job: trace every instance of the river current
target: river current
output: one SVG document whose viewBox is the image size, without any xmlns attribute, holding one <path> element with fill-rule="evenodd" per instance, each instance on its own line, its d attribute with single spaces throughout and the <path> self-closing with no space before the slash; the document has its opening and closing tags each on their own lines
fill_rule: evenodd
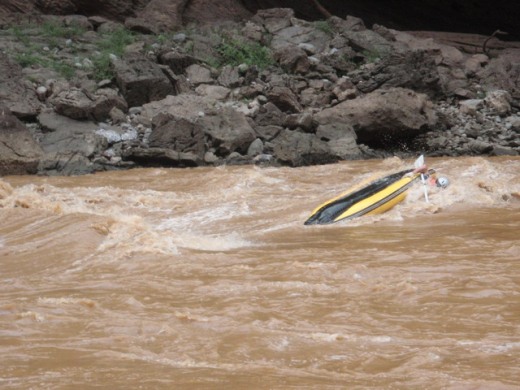
<svg viewBox="0 0 520 390">
<path fill-rule="evenodd" d="M 252 166 L 184 169 L 147 168 L 74 177 L 15 176 L 0 178 L 0 389 L 77 389 L 100 388 L 123 389 L 317 389 L 414 388 L 443 389 L 520 389 L 520 157 L 428 159 L 429 165 L 452 181 L 448 189 L 430 189 L 430 203 L 425 202 L 420 182 L 413 187 L 405 201 L 384 214 L 323 226 L 303 226 L 314 207 L 354 185 L 409 167 L 414 162 L 398 160 L 360 161 L 301 168 L 264 168 Z"/>
</svg>

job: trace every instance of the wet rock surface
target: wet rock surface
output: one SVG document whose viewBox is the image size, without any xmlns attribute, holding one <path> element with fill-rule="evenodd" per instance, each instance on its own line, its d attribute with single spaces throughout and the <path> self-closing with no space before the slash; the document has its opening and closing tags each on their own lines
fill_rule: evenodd
<svg viewBox="0 0 520 390">
<path fill-rule="evenodd" d="M 183 30 L 178 20 L 169 18 L 158 31 L 133 23 L 133 34 L 122 23 L 99 16 L 42 17 L 38 24 L 29 24 L 27 19 L 5 25 L 0 32 L 0 104 L 5 120 L 0 128 L 2 173 L 79 174 L 141 166 L 192 166 L 228 164 L 301 165 L 332 163 L 339 160 L 396 156 L 409 157 L 423 152 L 429 155 L 518 155 L 520 151 L 520 47 L 489 44 L 487 52 L 474 53 L 443 41 L 378 26 L 367 28 L 361 19 L 350 16 L 313 23 L 296 18 L 291 9 L 268 9 L 244 19 Z M 149 15 L 155 14 L 159 1 L 148 5 Z M 173 22 L 177 31 L 168 32 Z"/>
</svg>

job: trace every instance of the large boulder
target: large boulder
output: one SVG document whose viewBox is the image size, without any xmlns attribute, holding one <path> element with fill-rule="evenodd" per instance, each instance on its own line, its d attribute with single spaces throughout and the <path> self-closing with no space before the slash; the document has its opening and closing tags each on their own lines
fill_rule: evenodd
<svg viewBox="0 0 520 390">
<path fill-rule="evenodd" d="M 443 92 L 438 71 L 437 66 L 430 52 L 419 50 L 415 50 L 402 53 L 394 53 L 384 58 L 372 66 L 360 70 L 352 73 L 351 78 L 358 89 L 364 93 L 371 92 L 379 88 L 400 87 L 411 89 L 415 91 L 425 93 L 432 97 L 438 96 Z"/>
<path fill-rule="evenodd" d="M 41 136 L 40 144 L 44 152 L 39 168 L 41 173 L 50 174 L 66 174 L 64 175 L 92 173 L 100 168 L 93 163 L 93 159 L 101 154 L 107 147 L 108 143 L 106 138 L 96 133 L 98 127 L 96 123 L 92 122 L 74 120 L 57 114 L 53 112 L 44 112 L 38 116 L 38 120 L 44 132 Z"/>
<path fill-rule="evenodd" d="M 219 157 L 225 158 L 234 152 L 245 154 L 249 146 L 256 138 L 255 133 L 244 114 L 226 105 L 215 106 L 214 101 L 203 96 L 184 94 L 175 96 L 169 96 L 163 100 L 152 102 L 143 106 L 139 120 L 143 123 L 149 123 L 153 126 L 149 141 L 148 150 L 129 151 L 125 157 L 135 161 L 153 163 L 161 160 L 168 161 L 168 165 L 201 165 L 204 153 L 211 149 Z M 153 154 L 155 149 L 157 156 Z"/>
<path fill-rule="evenodd" d="M 76 88 L 69 89 L 60 91 L 50 98 L 50 102 L 54 107 L 55 111 L 61 115 L 77 120 L 94 120 L 101 121 L 108 118 L 111 110 L 117 107 L 119 110 L 126 111 L 127 105 L 124 99 L 118 95 L 116 91 L 112 89 L 100 89 L 93 94 L 84 89 Z"/>
<path fill-rule="evenodd" d="M 230 107 L 225 106 L 221 108 L 210 112 L 207 115 L 201 116 L 197 122 L 201 124 L 208 138 L 211 145 L 217 150 L 217 154 L 224 157 L 234 152 L 245 154 L 249 146 L 256 138 L 255 133 L 244 114 Z"/>
<path fill-rule="evenodd" d="M 316 130 L 316 135 L 318 139 L 327 143 L 331 154 L 341 160 L 360 158 L 362 153 L 357 144 L 357 136 L 351 124 L 340 122 L 331 122 L 327 123 L 321 123 Z"/>
<path fill-rule="evenodd" d="M 159 54 L 158 59 L 159 63 L 166 65 L 177 75 L 184 73 L 187 67 L 197 63 L 197 59 L 192 56 L 191 55 L 172 50 L 170 50 Z"/>
<path fill-rule="evenodd" d="M 174 117 L 179 118 L 183 118 L 194 121 L 207 110 L 211 107 L 211 102 L 205 97 L 193 94 L 184 94 L 180 95 L 170 95 L 163 99 L 144 104 L 140 113 L 140 118 L 136 119 L 145 125 L 150 125 L 155 117 L 156 116 L 161 113 L 166 114 L 170 114 Z"/>
<path fill-rule="evenodd" d="M 273 153 L 277 160 L 283 164 L 295 167 L 300 166 L 331 163 L 338 161 L 338 158 L 331 154 L 330 150 L 326 142 L 322 141 L 313 134 L 304 133 L 285 129 L 272 141 L 272 145 Z"/>
<path fill-rule="evenodd" d="M 319 29 L 316 29 L 313 25 L 301 22 L 298 24 L 292 25 L 276 32 L 272 37 L 271 48 L 276 51 L 287 47 L 298 46 L 303 44 L 312 46 L 316 52 L 321 52 L 327 48 L 327 44 L 331 37 L 325 32 Z"/>
<path fill-rule="evenodd" d="M 34 88 L 29 83 L 24 80 L 21 66 L 10 59 L 4 52 L 0 52 L 0 99 L 9 109 L 13 114 L 20 118 L 28 118 L 35 117 L 41 108 L 41 104 L 38 99 Z"/>
<path fill-rule="evenodd" d="M 315 115 L 315 119 L 320 126 L 329 126 L 335 123 L 344 123 L 352 126 L 358 138 L 358 142 L 370 145 L 384 145 L 391 146 L 393 140 L 407 138 L 419 134 L 435 127 L 438 119 L 431 102 L 426 95 L 402 88 L 391 88 L 387 90 L 378 90 L 352 100 L 347 100 L 333 107 L 325 109 Z"/>
<path fill-rule="evenodd" d="M 32 137 L 31 134 L 24 124 L 14 116 L 6 105 L 0 102 L 0 175 L 27 174 L 35 174 L 43 151 Z"/>
<path fill-rule="evenodd" d="M 486 89 L 491 90 L 499 89 L 509 91 L 513 99 L 517 100 L 519 106 L 520 104 L 520 48 L 518 49 L 508 49 L 503 51 L 498 57 L 491 59 L 488 65 L 480 69 L 477 73 L 477 77 L 480 78 L 481 82 Z"/>
<path fill-rule="evenodd" d="M 202 160 L 205 152 L 205 147 L 204 130 L 202 125 L 196 121 L 168 113 L 160 113 L 154 117 L 152 122 L 153 130 L 149 139 L 149 146 L 152 148 L 161 148 L 174 150 L 178 152 L 191 153 Z"/>
<path fill-rule="evenodd" d="M 168 77 L 164 74 L 159 65 L 151 61 L 144 56 L 138 53 L 128 53 L 121 59 L 116 59 L 113 63 L 117 83 L 129 107 L 140 106 L 151 101 L 160 100 L 164 98 L 168 95 L 174 93 L 174 88 Z"/>
<path fill-rule="evenodd" d="M 277 33 L 279 31 L 283 29 L 291 26 L 291 21 L 294 17 L 294 11 L 289 8 L 270 8 L 266 9 L 261 9 L 253 16 L 252 21 L 262 26 L 271 34 Z"/>
<path fill-rule="evenodd" d="M 270 101 L 282 111 L 291 113 L 300 112 L 302 108 L 297 96 L 289 87 L 279 86 L 275 86 L 268 91 L 267 96 Z"/>
</svg>

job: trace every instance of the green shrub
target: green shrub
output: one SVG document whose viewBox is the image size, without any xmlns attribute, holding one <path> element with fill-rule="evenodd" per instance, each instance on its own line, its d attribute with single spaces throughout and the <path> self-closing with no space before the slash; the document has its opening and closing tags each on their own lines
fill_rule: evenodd
<svg viewBox="0 0 520 390">
<path fill-rule="evenodd" d="M 61 75 L 68 80 L 72 79 L 73 78 L 75 74 L 75 67 L 67 63 L 59 61 L 53 61 L 50 65 L 53 69 Z"/>
<path fill-rule="evenodd" d="M 108 54 L 102 54 L 92 59 L 93 65 L 93 78 L 98 81 L 106 79 L 111 79 L 115 76 L 111 66 L 111 60 Z"/>
<path fill-rule="evenodd" d="M 48 66 L 49 61 L 48 60 L 48 59 L 36 53 L 19 53 L 14 56 L 14 57 L 17 63 L 24 68 L 29 67 L 36 65 L 42 66 L 44 67 Z"/>
<path fill-rule="evenodd" d="M 270 50 L 266 47 L 254 42 L 249 42 L 237 39 L 231 39 L 229 40 L 223 40 L 221 44 L 217 47 L 217 51 L 220 57 L 219 62 L 219 66 L 228 65 L 236 66 L 241 64 L 254 65 L 261 69 L 268 67 L 274 62 Z"/>
<path fill-rule="evenodd" d="M 57 59 L 47 56 L 42 55 L 37 53 L 17 53 L 14 58 L 23 68 L 36 66 L 53 69 L 62 76 L 67 79 L 71 79 L 75 73 L 75 68 L 71 65 L 67 63 Z"/>
<path fill-rule="evenodd" d="M 334 35 L 334 31 L 332 26 L 331 25 L 328 21 L 315 21 L 314 24 L 317 29 L 327 34 L 327 35 L 332 36 Z"/>
<path fill-rule="evenodd" d="M 84 28 L 76 26 L 65 26 L 61 23 L 57 21 L 46 21 L 41 25 L 42 35 L 48 38 L 73 38 L 82 35 L 86 31 Z"/>
<path fill-rule="evenodd" d="M 120 56 L 124 53 L 125 47 L 131 44 L 135 41 L 135 37 L 132 32 L 124 28 L 120 28 L 111 32 L 103 34 L 103 35 L 99 43 L 99 46 L 102 52 L 113 54 Z"/>
<path fill-rule="evenodd" d="M 105 79 L 112 79 L 114 75 L 111 65 L 110 55 L 122 56 L 124 54 L 126 46 L 135 42 L 135 36 L 128 30 L 124 28 L 121 28 L 104 34 L 99 42 L 100 54 L 92 59 L 94 69 L 93 78 L 99 81 Z"/>
<path fill-rule="evenodd" d="M 381 54 L 378 51 L 374 50 L 364 50 L 362 53 L 365 58 L 367 63 L 373 63 L 382 58 Z"/>
</svg>

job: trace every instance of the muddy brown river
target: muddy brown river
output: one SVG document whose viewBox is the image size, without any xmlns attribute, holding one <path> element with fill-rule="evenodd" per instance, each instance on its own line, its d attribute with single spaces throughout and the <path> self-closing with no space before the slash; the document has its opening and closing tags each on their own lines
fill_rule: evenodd
<svg viewBox="0 0 520 390">
<path fill-rule="evenodd" d="M 262 168 L 253 166 L 185 169 L 140 169 L 75 177 L 5 177 L 0 179 L 0 389 L 303 389 L 520 389 L 520 157 L 431 159 L 427 163 L 452 181 L 446 190 L 431 189 L 429 203 L 425 203 L 420 182 L 411 189 L 406 200 L 387 213 L 325 226 L 303 226 L 303 222 L 317 205 L 356 184 L 409 167 L 413 162 L 395 158 L 382 161 L 360 161 L 302 168 Z"/>
</svg>

